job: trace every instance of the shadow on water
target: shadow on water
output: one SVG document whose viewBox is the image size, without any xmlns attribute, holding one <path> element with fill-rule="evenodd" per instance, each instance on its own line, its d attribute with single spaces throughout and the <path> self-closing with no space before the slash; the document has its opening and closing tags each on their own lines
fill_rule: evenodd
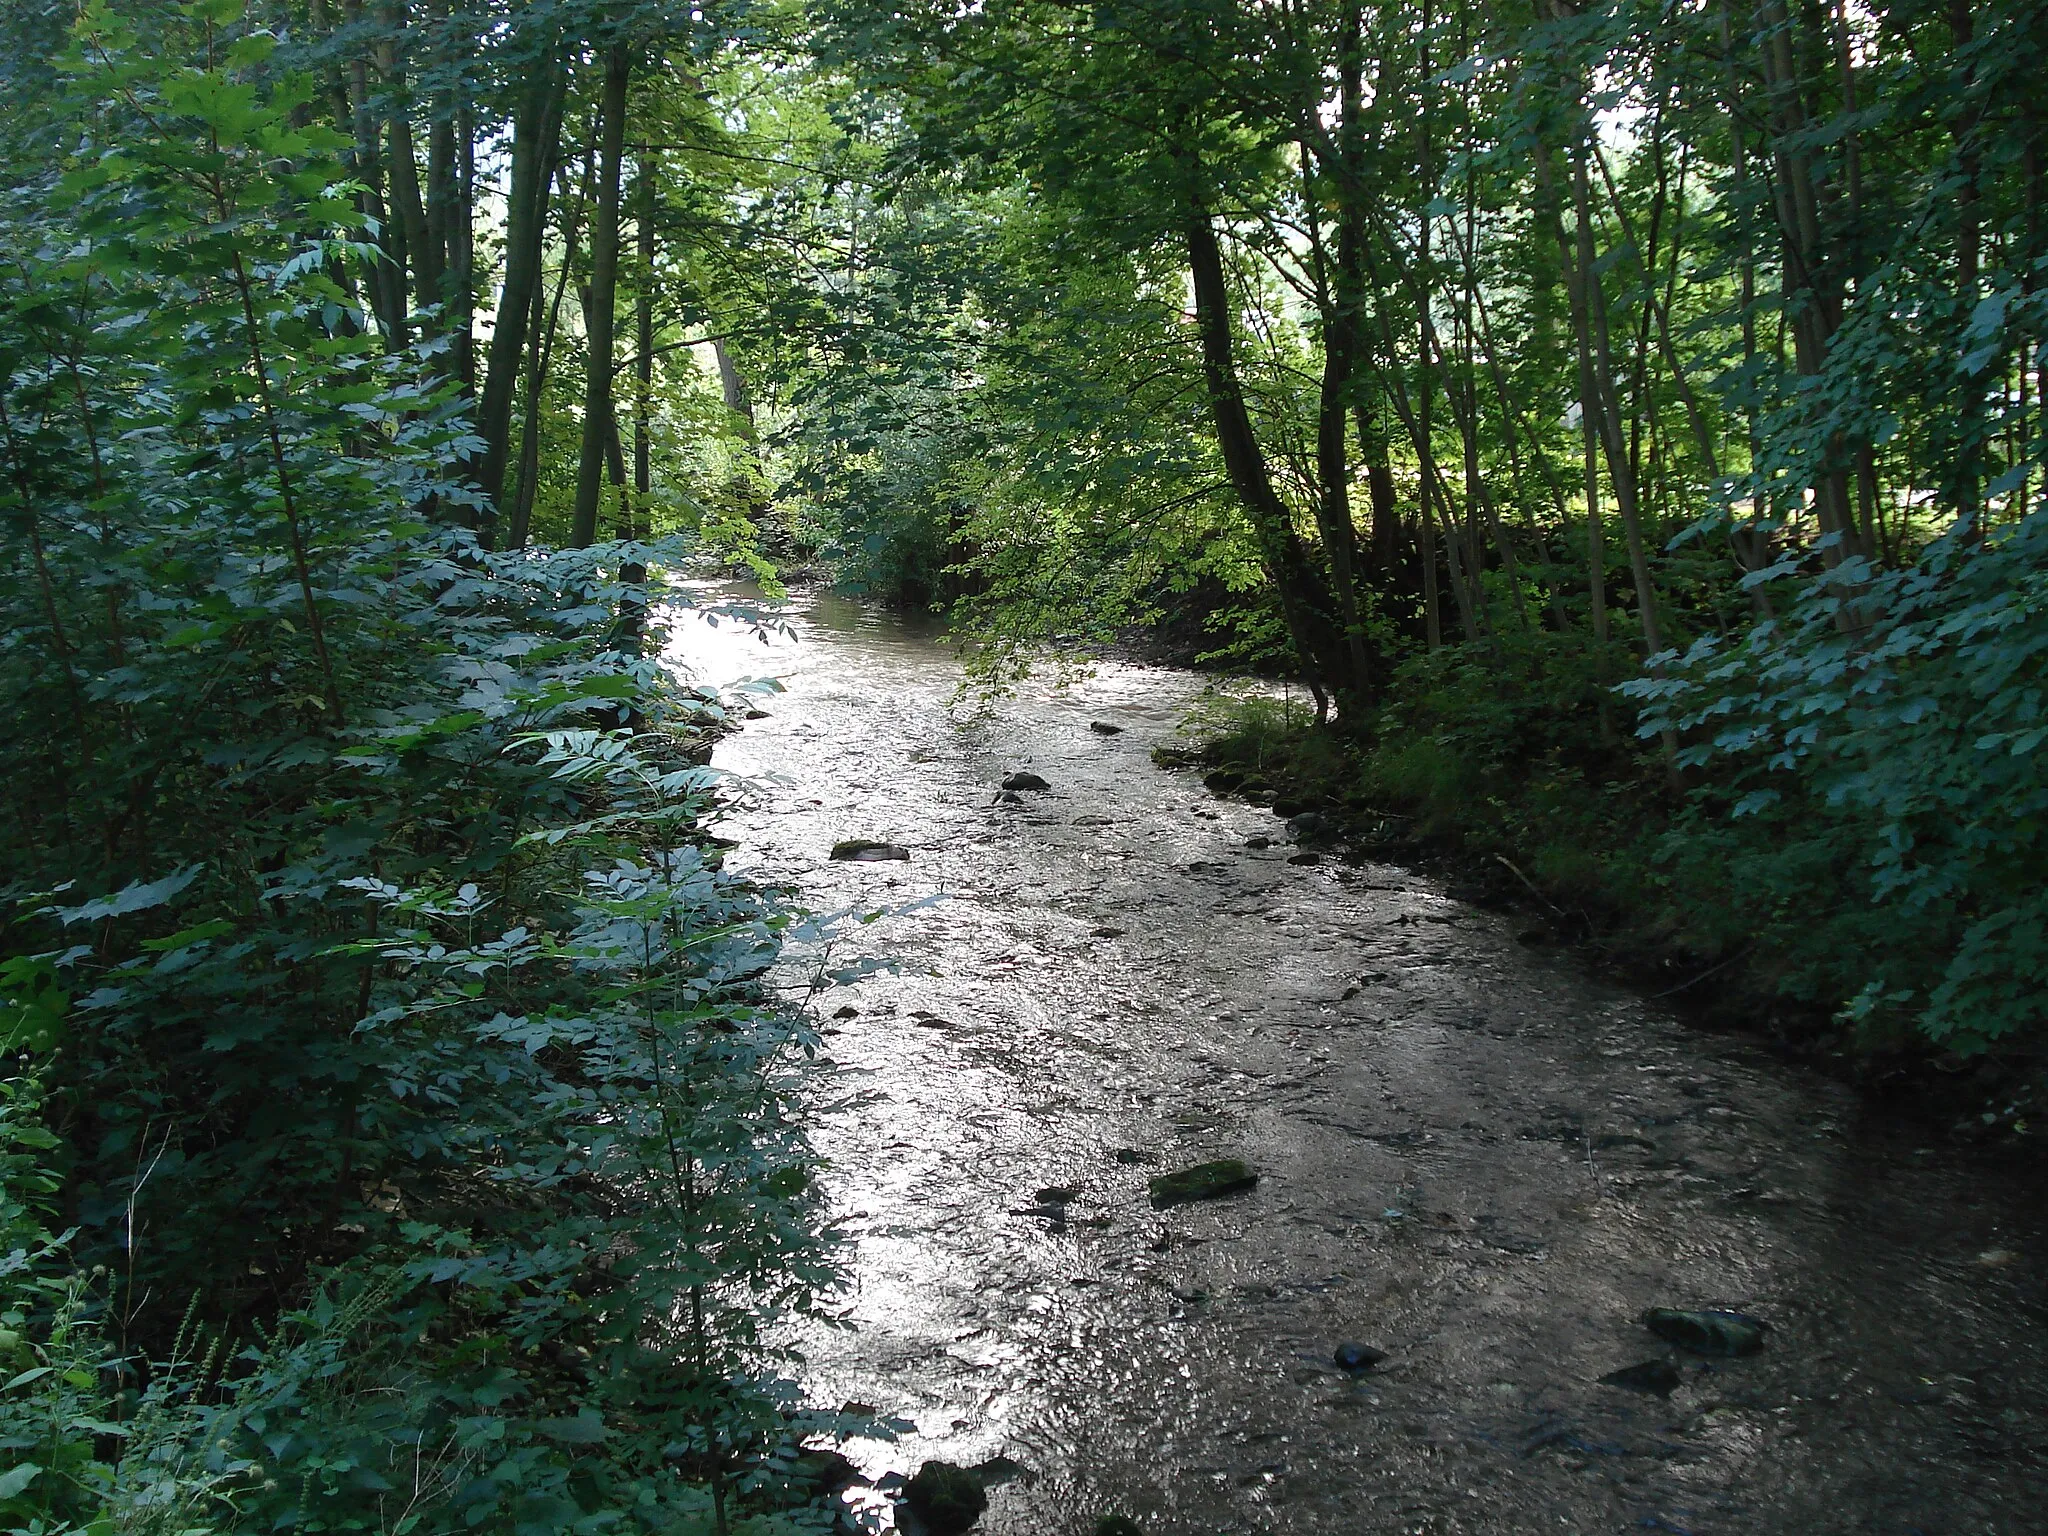
<svg viewBox="0 0 2048 1536">
<path fill-rule="evenodd" d="M 1517 1532 L 2036 1533 L 2048 1528 L 2043 1204 L 2023 1176 L 1965 1167 L 1871 1113 L 1847 1090 L 1516 945 L 1509 922 L 1460 904 L 1411 871 L 1302 858 L 1275 819 L 1149 761 L 1201 690 L 1190 674 L 1110 664 L 1069 692 L 1027 689 L 984 713 L 952 710 L 959 668 L 938 634 L 845 598 L 793 603 L 793 640 L 682 625 L 677 650 L 708 682 L 775 673 L 788 687 L 716 760 L 768 787 L 730 826 L 738 861 L 800 886 L 816 904 L 947 896 L 862 938 L 903 967 L 820 999 L 837 1072 L 820 1086 L 819 1138 L 834 1206 L 856 1244 L 850 1330 L 807 1340 L 813 1396 L 878 1404 L 917 1423 L 903 1443 L 850 1448 L 874 1480 L 925 1460 L 1015 1463 L 979 1527 L 996 1535 L 1087 1533 L 1109 1511 L 1161 1533 Z M 1638 1321 L 1650 1306 L 1738 1308 L 1772 1325 L 1761 1353 L 1720 1360 L 1669 1347 Z M 1244 1158 L 1260 1175 L 1250 1193 L 1158 1211 L 1146 1199 L 1151 1175 L 1214 1158 Z M 831 864 L 830 845 L 853 836 L 905 844 L 908 864 Z M 1616 1369 L 1668 1359 L 1678 1374 L 1668 1396 L 1602 1383 Z M 995 786 L 1021 768 L 1051 784 L 1004 804 Z M 1333 1354 L 1346 1341 L 1385 1353 L 1354 1375 Z"/>
</svg>

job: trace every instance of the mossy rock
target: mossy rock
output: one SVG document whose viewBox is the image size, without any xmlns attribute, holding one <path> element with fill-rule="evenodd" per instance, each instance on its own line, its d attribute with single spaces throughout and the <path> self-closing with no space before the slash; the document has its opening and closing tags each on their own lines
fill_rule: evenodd
<svg viewBox="0 0 2048 1536">
<path fill-rule="evenodd" d="M 1250 1191 L 1257 1186 L 1258 1176 L 1244 1161 L 1223 1158 L 1152 1178 L 1148 1185 L 1152 1206 L 1161 1209 L 1180 1204 L 1220 1198 Z"/>
<path fill-rule="evenodd" d="M 1696 1354 L 1721 1357 L 1744 1357 L 1762 1350 L 1769 1325 L 1745 1314 L 1719 1310 L 1690 1311 L 1655 1307 L 1642 1315 L 1643 1324 L 1657 1336 Z"/>
<path fill-rule="evenodd" d="M 958 1536 L 970 1529 L 987 1509 L 988 1497 L 982 1478 L 971 1470 L 943 1461 L 926 1461 L 905 1487 L 904 1501 L 933 1536 Z"/>
</svg>

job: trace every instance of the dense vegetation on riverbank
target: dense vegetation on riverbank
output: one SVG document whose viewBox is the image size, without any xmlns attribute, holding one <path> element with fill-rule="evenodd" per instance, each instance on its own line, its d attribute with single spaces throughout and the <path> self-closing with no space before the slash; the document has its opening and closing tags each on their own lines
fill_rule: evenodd
<svg viewBox="0 0 2048 1536">
<path fill-rule="evenodd" d="M 535 10 L 531 36 L 490 15 L 459 71 L 441 7 L 429 40 L 327 11 L 204 3 L 10 14 L 5 204 L 0 209 L 0 440 L 6 481 L 4 947 L 0 947 L 0 1528 L 39 1531 L 716 1531 L 816 1526 L 793 1448 L 841 1419 L 803 1411 L 783 1367 L 783 1321 L 816 1312 L 838 1277 L 796 1105 L 812 1035 L 765 983 L 801 918 L 723 871 L 702 821 L 724 790 L 702 764 L 728 708 L 659 661 L 664 575 L 726 538 L 727 505 L 651 525 L 649 488 L 620 472 L 610 402 L 593 412 L 609 544 L 566 491 L 553 549 L 498 536 L 492 506 L 508 434 L 505 386 L 535 355 L 471 340 L 489 220 L 459 124 L 528 133 L 527 71 L 554 62 L 542 109 L 557 114 L 590 45 L 650 19 Z M 410 128 L 427 140 L 425 222 L 387 217 L 374 182 L 416 198 Z M 525 473 L 567 474 L 560 454 L 526 455 Z"/>
<path fill-rule="evenodd" d="M 1704 966 L 1734 958 L 1880 1045 L 1913 1039 L 1959 1053 L 2038 1053 L 2048 999 L 2041 382 L 2047 230 L 2040 6 L 1488 5 L 612 0 L 117 0 L 5 18 L 0 354 L 6 939 L 0 946 L 0 1514 L 23 1529 L 689 1530 L 816 1522 L 778 1458 L 813 1428 L 779 1378 L 778 1323 L 818 1309 L 834 1278 L 795 1108 L 807 1032 L 763 980 L 801 919 L 719 871 L 702 749 L 726 710 L 660 662 L 663 580 L 692 563 L 819 562 L 846 584 L 948 609 L 985 684 L 1159 620 L 1204 618 L 1218 662 L 1302 679 L 1327 724 L 1273 743 L 1332 799 L 1512 858 L 1557 906 L 1633 909 Z"/>
<path fill-rule="evenodd" d="M 2034 1055 L 2048 1020 L 2043 671 L 2041 351 L 2048 324 L 2044 119 L 2034 86 L 2048 37 L 2038 6 L 1424 6 L 875 6 L 831 5 L 834 55 L 889 86 L 905 118 L 898 159 L 923 180 L 895 238 L 966 286 L 921 281 L 930 341 L 890 375 L 925 404 L 880 441 L 875 464 L 924 490 L 913 544 L 954 554 L 955 610 L 995 679 L 1046 643 L 1080 644 L 1220 590 L 1224 655 L 1264 661 L 1313 689 L 1330 732 L 1287 749 L 1342 801 L 1525 864 L 1548 902 L 1623 914 L 1701 969 L 1747 954 L 1752 975 L 1843 1021 L 1859 1045 Z M 901 512 L 863 525 L 901 540 Z M 956 360 L 933 380 L 932 345 Z"/>
</svg>

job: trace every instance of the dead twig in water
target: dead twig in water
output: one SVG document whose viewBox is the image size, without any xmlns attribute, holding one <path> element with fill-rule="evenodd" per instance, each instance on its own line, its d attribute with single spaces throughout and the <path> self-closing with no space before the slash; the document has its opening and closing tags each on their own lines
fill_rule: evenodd
<svg viewBox="0 0 2048 1536">
<path fill-rule="evenodd" d="M 1508 870 L 1546 907 L 1562 918 L 1570 915 L 1550 901 L 1527 875 L 1517 866 L 1503 855 L 1497 853 L 1492 857 Z"/>
</svg>

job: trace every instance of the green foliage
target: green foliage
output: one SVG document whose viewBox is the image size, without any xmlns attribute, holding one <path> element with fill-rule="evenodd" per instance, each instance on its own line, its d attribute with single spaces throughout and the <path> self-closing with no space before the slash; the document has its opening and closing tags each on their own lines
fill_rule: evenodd
<svg viewBox="0 0 2048 1536">
<path fill-rule="evenodd" d="M 804 924 L 767 894 L 725 874 L 701 825 L 727 791 L 702 762 L 726 707 L 662 667 L 653 615 L 693 546 L 628 541 L 565 553 L 484 551 L 469 532 L 473 437 L 432 355 L 386 351 L 357 297 L 371 252 L 339 135 L 308 122 L 309 80 L 275 68 L 274 37 L 214 0 L 132 26 L 104 8 L 82 15 L 48 119 L 49 175 L 21 178 L 0 228 L 0 370 L 12 562 L 0 587 L 7 924 L 0 954 L 1 1046 L 36 1075 L 0 1105 L 0 1272 L 11 1350 L 37 1359 L 6 1391 L 4 1434 L 40 1472 L 7 1471 L 4 1508 L 41 1530 L 707 1531 L 803 1523 L 778 1457 L 802 1436 L 864 1427 L 800 1410 L 777 1331 L 837 1282 L 794 1098 L 812 1037 L 763 987 L 764 972 Z M 47 1231 L 59 1183 L 72 1233 Z"/>
<path fill-rule="evenodd" d="M 2048 734 L 2043 682 L 2048 680 L 2048 511 L 2038 511 L 1980 543 L 1963 531 L 1936 541 L 1912 567 L 1882 572 L 1848 561 L 1822 577 L 1770 572 L 1785 612 L 1732 645 L 1700 641 L 1668 673 L 1625 685 L 1646 703 L 1645 728 L 1684 732 L 1683 762 L 1715 770 L 1673 856 L 1697 861 L 1690 838 L 1720 849 L 1739 885 L 1754 891 L 1782 926 L 1772 943 L 1795 957 L 1803 983 L 1818 995 L 1852 998 L 1851 1013 L 1883 1038 L 1906 1019 L 1943 1046 L 1966 1053 L 2037 1039 L 2048 1022 L 2048 904 L 2039 874 L 2048 851 L 2048 783 L 2038 753 Z"/>
</svg>

